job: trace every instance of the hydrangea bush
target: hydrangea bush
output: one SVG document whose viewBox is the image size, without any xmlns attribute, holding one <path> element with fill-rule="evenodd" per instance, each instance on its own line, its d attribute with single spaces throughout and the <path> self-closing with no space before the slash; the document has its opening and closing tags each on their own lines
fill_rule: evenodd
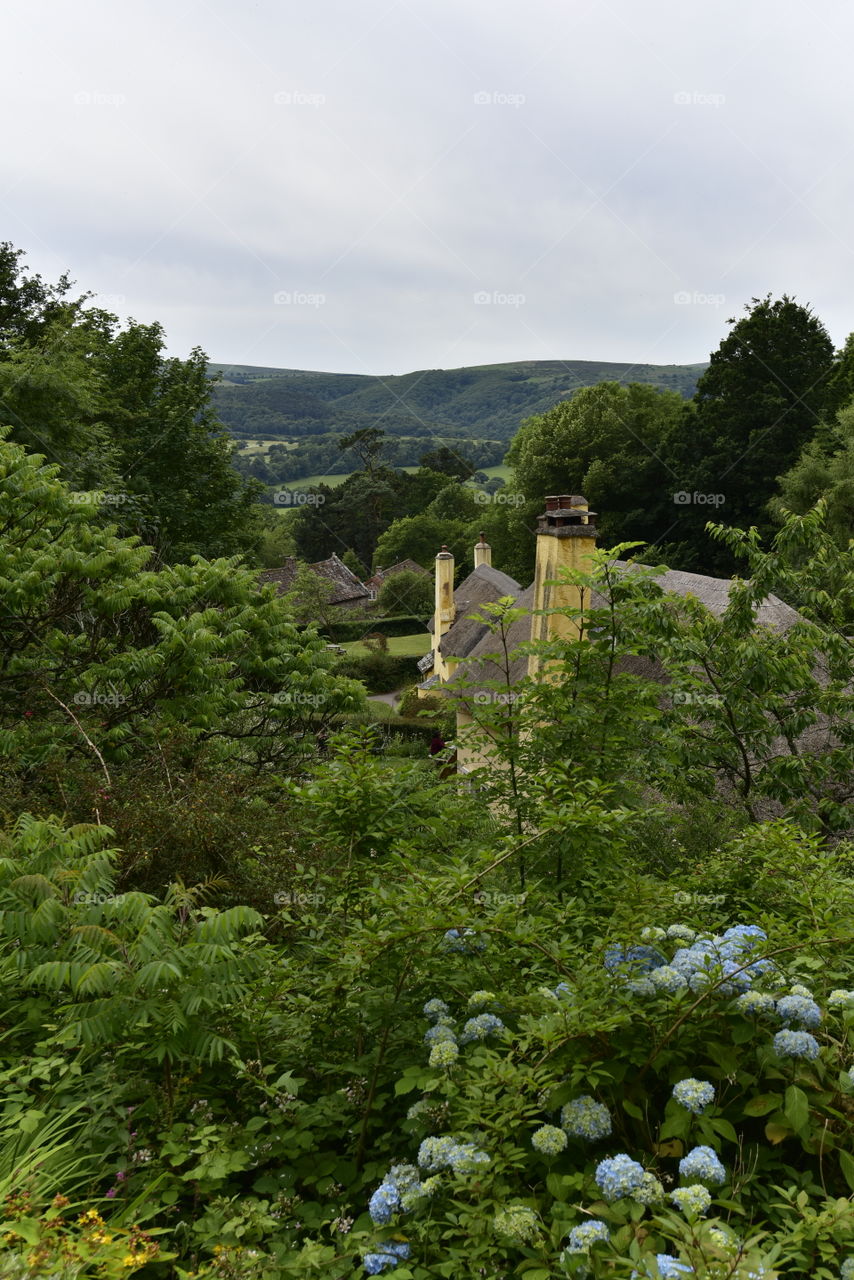
<svg viewBox="0 0 854 1280">
<path fill-rule="evenodd" d="M 854 997 L 837 986 L 826 996 L 797 980 L 798 948 L 778 945 L 757 925 L 740 923 L 713 934 L 680 923 L 646 927 L 636 940 L 604 946 L 567 981 L 517 992 L 476 991 L 465 995 L 465 967 L 454 973 L 454 984 L 426 1002 L 428 1063 L 407 1069 L 397 1086 L 400 1095 L 419 1090 L 401 1134 L 400 1157 L 416 1163 L 392 1168 L 369 1198 L 377 1234 L 365 1246 L 364 1268 L 394 1271 L 396 1278 L 429 1276 L 622 1277 L 626 1280 L 689 1275 L 718 1280 L 772 1280 L 780 1274 L 838 1280 L 854 1247 L 854 1081 Z M 396 1258 L 382 1242 L 391 1227 L 411 1252 Z M 469 950 L 472 986 L 486 961 Z M 469 1015 L 486 1004 L 502 1013 Z"/>
</svg>

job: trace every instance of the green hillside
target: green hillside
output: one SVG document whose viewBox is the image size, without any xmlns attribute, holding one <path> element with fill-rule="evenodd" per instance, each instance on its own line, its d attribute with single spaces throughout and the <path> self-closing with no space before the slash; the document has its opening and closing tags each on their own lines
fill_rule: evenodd
<svg viewBox="0 0 854 1280">
<path fill-rule="evenodd" d="M 649 383 L 691 397 L 705 364 L 681 365 L 652 365 L 583 361 L 526 361 L 446 370 L 429 370 L 385 377 L 211 364 L 210 372 L 223 378 L 215 393 L 217 411 L 235 436 L 246 438 L 292 439 L 347 433 L 365 426 L 381 425 L 389 435 L 412 437 L 426 436 L 509 442 L 522 420 L 568 398 L 579 387 L 605 381 Z"/>
</svg>

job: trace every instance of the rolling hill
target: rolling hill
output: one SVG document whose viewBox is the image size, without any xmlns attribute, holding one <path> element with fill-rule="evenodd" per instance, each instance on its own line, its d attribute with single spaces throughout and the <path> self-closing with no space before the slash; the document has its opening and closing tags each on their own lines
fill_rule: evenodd
<svg viewBox="0 0 854 1280">
<path fill-rule="evenodd" d="M 705 365 L 640 365 L 586 361 L 523 361 L 446 370 L 428 370 L 386 377 L 218 364 L 209 365 L 211 375 L 221 375 L 214 394 L 218 413 L 235 437 L 287 441 L 349 433 L 362 427 L 379 426 L 392 436 L 487 440 L 509 443 L 522 421 L 571 396 L 579 387 L 607 381 L 648 383 L 690 397 Z"/>
</svg>

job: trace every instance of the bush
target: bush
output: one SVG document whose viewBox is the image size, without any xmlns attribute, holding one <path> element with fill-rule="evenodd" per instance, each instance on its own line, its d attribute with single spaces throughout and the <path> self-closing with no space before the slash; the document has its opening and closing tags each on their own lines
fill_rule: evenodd
<svg viewBox="0 0 854 1280">
<path fill-rule="evenodd" d="M 337 673 L 363 682 L 371 694 L 392 692 L 411 679 L 417 671 L 417 659 L 410 657 L 395 657 L 383 652 L 377 651 L 360 657 L 350 657 L 342 659 L 337 669 Z"/>
<path fill-rule="evenodd" d="M 409 635 L 425 630 L 425 618 L 412 615 L 400 615 L 384 617 L 367 616 L 362 618 L 330 623 L 324 630 L 330 642 L 340 644 L 361 640 L 369 632 L 381 633 L 389 637 Z"/>
</svg>

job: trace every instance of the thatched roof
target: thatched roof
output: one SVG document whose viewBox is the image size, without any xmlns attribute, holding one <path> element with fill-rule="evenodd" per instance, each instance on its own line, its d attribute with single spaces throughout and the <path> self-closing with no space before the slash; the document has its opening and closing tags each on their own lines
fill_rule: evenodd
<svg viewBox="0 0 854 1280">
<path fill-rule="evenodd" d="M 478 615 L 479 607 L 487 603 L 492 603 L 506 596 L 517 597 L 521 590 L 520 584 L 503 572 L 488 565 L 480 565 L 471 572 L 455 590 L 454 597 L 456 620 L 442 637 L 438 646 L 444 658 L 462 658 L 467 656 L 487 632 L 487 615 L 471 616 Z"/>
<path fill-rule="evenodd" d="M 715 616 L 721 616 L 727 607 L 732 583 L 730 579 L 722 579 L 674 570 L 669 570 L 652 578 L 665 593 L 696 598 Z M 459 678 L 471 684 L 464 694 L 458 689 L 455 696 L 467 699 L 478 691 L 477 681 L 505 680 L 504 665 L 489 657 L 499 650 L 499 641 L 484 626 L 457 673 Z M 757 623 L 780 631 L 788 630 L 799 618 L 798 613 L 774 595 L 769 595 L 758 609 Z M 664 683 L 669 679 L 661 664 L 640 655 L 621 659 L 619 669 Z M 532 637 L 530 612 L 513 623 L 508 632 L 508 650 L 511 654 Z M 517 655 L 510 664 L 509 682 L 514 685 L 527 675 L 528 655 Z M 532 584 L 515 599 L 515 606 L 530 611 L 534 603 L 534 585 Z M 590 601 L 590 609 L 605 607 L 607 601 L 600 593 L 594 593 Z M 613 567 L 630 572 L 639 567 L 616 560 Z M 442 640 L 443 654 L 446 640 L 454 628 Z"/>
</svg>

